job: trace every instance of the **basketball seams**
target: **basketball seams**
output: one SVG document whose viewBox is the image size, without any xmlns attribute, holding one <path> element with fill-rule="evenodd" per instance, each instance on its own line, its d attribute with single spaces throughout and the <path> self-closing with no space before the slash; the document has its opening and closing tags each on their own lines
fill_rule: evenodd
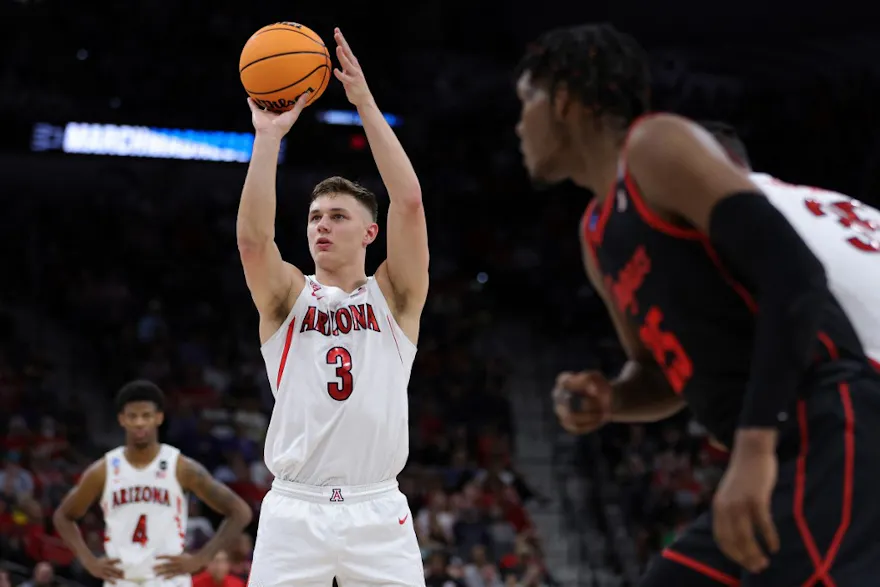
<svg viewBox="0 0 880 587">
<path fill-rule="evenodd" d="M 316 97 L 322 95 L 325 81 L 329 81 L 329 77 L 330 65 L 329 56 L 326 56 L 325 59 L 326 63 L 321 82 L 319 83 L 318 87 L 313 96 L 308 99 L 307 105 L 312 103 Z"/>
<path fill-rule="evenodd" d="M 260 103 L 275 104 L 276 109 L 289 109 L 278 104 L 292 104 L 303 92 L 311 89 L 312 94 L 306 105 L 310 104 L 323 94 L 329 85 L 330 71 L 333 66 L 329 51 L 316 33 L 307 27 L 292 27 L 285 23 L 276 23 L 257 31 L 245 44 L 239 62 L 239 75 L 247 93 Z M 273 31 L 298 33 L 300 37 L 291 37 L 287 35 L 271 34 L 267 37 L 262 35 Z M 285 85 L 266 91 L 251 91 L 254 86 L 262 90 L 280 83 Z M 312 44 L 302 43 L 301 36 L 309 40 Z M 300 76 L 297 80 L 288 82 L 293 75 Z M 315 86 L 316 78 L 319 83 Z"/>
<path fill-rule="evenodd" d="M 307 74 L 298 80 L 283 87 L 275 89 L 270 91 L 260 92 L 256 92 L 246 89 L 250 95 L 254 96 L 258 96 L 276 93 L 292 87 L 304 81 L 314 74 L 321 68 L 328 69 L 328 67 L 325 63 L 316 67 Z M 326 70 L 325 75 L 326 77 Z"/>
<path fill-rule="evenodd" d="M 281 26 L 283 27 L 274 27 L 259 31 L 254 34 L 252 38 L 272 31 L 280 31 L 291 32 L 299 34 L 305 37 L 314 43 L 326 49 L 326 45 L 303 32 L 294 28 L 290 28 Z"/>
<path fill-rule="evenodd" d="M 258 58 L 244 66 L 240 68 L 239 73 L 241 73 L 246 69 L 251 66 L 257 63 L 276 57 L 288 55 L 305 54 L 324 55 L 326 60 L 326 51 L 286 51 L 288 52 L 283 52 Z"/>
</svg>

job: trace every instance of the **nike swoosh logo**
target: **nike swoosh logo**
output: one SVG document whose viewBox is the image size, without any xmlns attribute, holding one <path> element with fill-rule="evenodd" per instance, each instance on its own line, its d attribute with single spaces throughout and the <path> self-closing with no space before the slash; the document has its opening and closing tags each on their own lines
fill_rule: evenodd
<svg viewBox="0 0 880 587">
<path fill-rule="evenodd" d="M 408 518 L 409 513 L 402 518 L 399 518 L 398 521 L 399 525 L 403 525 L 406 521 Z"/>
</svg>

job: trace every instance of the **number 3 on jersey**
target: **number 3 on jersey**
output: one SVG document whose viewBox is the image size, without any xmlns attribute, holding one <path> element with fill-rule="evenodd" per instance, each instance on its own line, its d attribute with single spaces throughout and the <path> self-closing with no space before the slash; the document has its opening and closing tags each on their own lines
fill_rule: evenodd
<svg viewBox="0 0 880 587">
<path fill-rule="evenodd" d="M 132 543 L 137 543 L 145 547 L 148 541 L 147 528 L 147 516 L 143 513 L 138 519 L 132 538 Z"/>
<path fill-rule="evenodd" d="M 338 381 L 330 381 L 327 385 L 328 393 L 330 397 L 337 401 L 344 401 L 349 398 L 353 391 L 352 360 L 350 352 L 345 347 L 333 347 L 327 352 L 326 361 L 328 365 L 332 365 L 336 367 L 335 372 Z"/>
</svg>

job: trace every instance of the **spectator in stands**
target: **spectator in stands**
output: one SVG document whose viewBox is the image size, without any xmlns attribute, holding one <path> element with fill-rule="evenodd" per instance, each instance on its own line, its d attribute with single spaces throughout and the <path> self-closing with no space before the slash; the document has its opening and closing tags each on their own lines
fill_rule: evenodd
<svg viewBox="0 0 880 587">
<path fill-rule="evenodd" d="M 22 454 L 17 450 L 12 450 L 7 453 L 3 468 L 0 472 L 0 492 L 5 500 L 14 502 L 19 496 L 29 496 L 33 494 L 34 488 L 34 483 L 33 476 L 21 466 L 21 462 Z"/>
<path fill-rule="evenodd" d="M 26 582 L 22 583 L 20 587 L 54 587 L 57 583 L 52 566 L 49 562 L 41 561 L 34 568 L 32 578 Z"/>
<path fill-rule="evenodd" d="M 230 573 L 231 568 L 228 553 L 222 550 L 215 554 L 212 560 L 204 571 L 193 576 L 192 587 L 244 587 L 246 583 L 242 579 Z"/>
</svg>

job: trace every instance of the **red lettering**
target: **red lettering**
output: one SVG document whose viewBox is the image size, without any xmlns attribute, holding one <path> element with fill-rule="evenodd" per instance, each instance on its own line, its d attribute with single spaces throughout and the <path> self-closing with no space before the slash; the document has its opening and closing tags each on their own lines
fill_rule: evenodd
<svg viewBox="0 0 880 587">
<path fill-rule="evenodd" d="M 858 201 L 847 199 L 842 199 L 830 204 L 826 204 L 811 198 L 805 199 L 805 205 L 810 212 L 818 217 L 826 216 L 829 211 L 833 213 L 842 227 L 853 230 L 859 234 L 846 239 L 849 244 L 860 251 L 872 253 L 880 253 L 880 226 L 878 222 L 861 216 L 861 205 Z"/>
<path fill-rule="evenodd" d="M 365 308 L 363 304 L 349 306 L 352 316 L 354 330 L 359 330 L 367 328 L 367 323 L 365 313 Z"/>
<path fill-rule="evenodd" d="M 661 329 L 663 314 L 657 306 L 649 308 L 639 332 L 640 338 L 647 348 L 652 351 L 655 359 L 675 393 L 680 394 L 693 374 L 693 366 L 692 362 L 674 333 L 666 332 Z"/>
<path fill-rule="evenodd" d="M 332 381 L 327 383 L 328 393 L 335 401 L 344 401 L 348 399 L 353 392 L 352 359 L 350 352 L 345 347 L 334 347 L 329 350 L 326 357 L 327 364 L 336 366 L 335 374 L 339 381 Z"/>
<path fill-rule="evenodd" d="M 309 330 L 313 331 L 316 330 L 316 315 L 317 309 L 313 306 L 309 306 L 303 318 L 301 327 L 300 332 L 303 332 Z"/>
<path fill-rule="evenodd" d="M 620 311 L 634 315 L 638 314 L 638 303 L 636 294 L 644 282 L 645 278 L 651 269 L 651 261 L 644 246 L 638 246 L 632 257 L 624 266 L 619 273 L 616 281 L 606 276 L 606 286 Z"/>
<path fill-rule="evenodd" d="M 339 333 L 346 334 L 350 332 L 352 327 L 352 318 L 348 308 L 340 308 L 336 313 L 335 317 L 336 325 Z"/>
<path fill-rule="evenodd" d="M 145 547 L 148 541 L 147 530 L 147 516 L 143 513 L 139 518 L 132 537 L 132 542 L 140 544 Z"/>
<path fill-rule="evenodd" d="M 369 304 L 366 305 L 367 317 L 367 329 L 377 332 L 381 332 L 375 315 L 372 306 Z"/>
</svg>

